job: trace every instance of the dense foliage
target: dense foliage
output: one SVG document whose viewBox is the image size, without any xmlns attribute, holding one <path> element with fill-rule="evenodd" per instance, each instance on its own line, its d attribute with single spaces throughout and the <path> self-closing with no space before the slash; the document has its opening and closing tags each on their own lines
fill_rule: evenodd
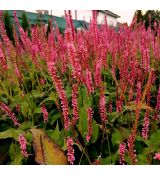
<svg viewBox="0 0 160 175">
<path fill-rule="evenodd" d="M 31 38 L 28 37 L 28 33 L 24 31 L 17 19 L 16 13 L 14 13 L 16 24 L 20 35 L 14 30 L 15 47 L 8 37 L 4 25 L 4 21 L 0 19 L 0 33 L 2 40 L 0 43 L 0 160 L 1 164 L 114 164 L 159 164 L 160 156 L 160 131 L 159 127 L 160 123 L 159 115 L 160 109 L 160 27 L 157 26 L 153 32 L 149 27 L 147 31 L 143 23 L 136 28 L 125 26 L 120 28 L 118 32 L 108 26 L 105 18 L 105 24 L 98 27 L 96 21 L 97 16 L 96 11 L 93 11 L 93 16 L 89 28 L 82 31 L 75 32 L 70 11 L 65 15 L 66 21 L 66 29 L 64 35 L 60 33 L 58 27 L 49 29 L 48 38 L 46 35 L 47 30 L 43 25 L 31 27 Z"/>
<path fill-rule="evenodd" d="M 147 10 L 143 15 L 142 10 L 137 10 L 135 13 L 137 17 L 137 23 L 141 22 L 145 22 L 144 23 L 147 30 L 149 26 L 153 31 L 155 27 L 155 25 L 159 25 L 160 19 L 160 11 L 156 10 Z"/>
</svg>

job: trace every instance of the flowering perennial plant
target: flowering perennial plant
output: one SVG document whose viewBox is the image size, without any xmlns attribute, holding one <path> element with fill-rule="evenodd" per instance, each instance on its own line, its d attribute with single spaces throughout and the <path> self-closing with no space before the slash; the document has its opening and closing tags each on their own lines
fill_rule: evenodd
<svg viewBox="0 0 160 175">
<path fill-rule="evenodd" d="M 159 125 L 160 121 L 160 23 L 154 24 L 154 29 L 150 28 L 146 29 L 143 23 L 136 24 L 135 19 L 130 26 L 124 25 L 120 26 L 117 32 L 114 28 L 107 25 L 107 19 L 105 16 L 103 25 L 97 25 L 97 11 L 95 10 L 92 15 L 90 23 L 82 30 L 75 29 L 71 11 L 65 11 L 65 15 L 66 27 L 64 32 L 60 31 L 55 19 L 50 19 L 48 30 L 43 24 L 30 26 L 30 36 L 22 27 L 18 17 L 16 11 L 12 12 L 15 20 L 13 27 L 14 42 L 10 41 L 5 26 L 3 11 L 0 12 L 0 144 L 9 150 L 2 149 L 3 158 L 2 163 L 12 164 L 16 163 L 23 164 L 55 164 L 58 162 L 60 164 L 131 164 L 159 164 L 160 160 L 159 156 L 160 144 L 159 140 L 160 134 Z M 17 146 L 17 136 L 19 143 Z"/>
</svg>

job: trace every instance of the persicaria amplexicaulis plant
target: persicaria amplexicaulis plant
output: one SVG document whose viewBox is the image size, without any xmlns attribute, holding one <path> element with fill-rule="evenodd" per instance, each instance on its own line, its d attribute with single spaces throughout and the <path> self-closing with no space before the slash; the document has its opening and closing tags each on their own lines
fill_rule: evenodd
<svg viewBox="0 0 160 175">
<path fill-rule="evenodd" d="M 146 30 L 143 23 L 136 24 L 136 18 L 130 26 L 125 25 L 119 26 L 118 31 L 107 25 L 107 17 L 104 18 L 104 24 L 97 25 L 97 11 L 93 11 L 93 15 L 89 24 L 82 30 L 78 30 L 74 27 L 75 21 L 72 20 L 72 15 L 71 11 L 65 11 L 65 15 L 66 27 L 63 33 L 55 19 L 50 19 L 50 31 L 41 23 L 38 25 L 30 26 L 30 38 L 27 33 L 22 29 L 16 10 L 13 14 L 15 20 L 13 27 L 14 45 L 7 35 L 4 23 L 3 12 L 0 13 L 0 144 L 2 139 L 7 139 L 9 153 L 6 151 L 8 158 L 3 163 L 13 164 L 17 162 L 12 152 L 16 149 L 17 158 L 21 157 L 20 164 L 26 164 L 31 162 L 34 164 L 49 164 L 60 161 L 51 161 L 50 158 L 55 158 L 58 154 L 63 164 L 154 164 L 159 163 L 159 143 L 160 131 L 159 127 L 160 97 L 159 75 L 160 71 L 160 22 L 154 28 Z M 37 159 L 39 152 L 42 159 Z M 57 155 L 52 155 L 55 151 Z M 21 134 L 25 132 L 25 136 Z"/>
</svg>

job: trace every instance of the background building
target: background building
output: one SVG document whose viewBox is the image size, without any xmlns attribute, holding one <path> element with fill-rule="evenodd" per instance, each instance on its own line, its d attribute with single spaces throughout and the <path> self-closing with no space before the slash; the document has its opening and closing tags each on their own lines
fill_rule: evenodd
<svg viewBox="0 0 160 175">
<path fill-rule="evenodd" d="M 97 21 L 98 24 L 104 24 L 104 18 L 106 14 L 107 18 L 107 21 L 108 25 L 116 27 L 117 25 L 117 18 L 121 17 L 120 16 L 108 10 L 97 10 L 98 14 Z M 90 21 L 92 17 L 92 10 L 71 10 L 72 12 L 72 18 L 75 20 L 85 20 L 86 22 L 90 22 Z M 37 13 L 46 14 L 52 15 L 60 17 L 64 17 L 64 10 L 36 10 Z"/>
</svg>

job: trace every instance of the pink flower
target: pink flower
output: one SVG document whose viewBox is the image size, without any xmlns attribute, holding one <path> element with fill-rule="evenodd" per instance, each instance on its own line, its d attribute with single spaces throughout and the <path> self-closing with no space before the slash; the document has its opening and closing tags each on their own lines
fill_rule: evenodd
<svg viewBox="0 0 160 175">
<path fill-rule="evenodd" d="M 123 101 L 119 99 L 117 99 L 116 102 L 116 110 L 117 112 L 121 112 L 122 111 Z"/>
<path fill-rule="evenodd" d="M 137 162 L 137 158 L 136 151 L 134 148 L 135 135 L 131 134 L 128 139 L 127 143 L 128 147 L 128 153 L 130 157 L 130 159 L 131 159 L 133 164 L 135 164 Z"/>
<path fill-rule="evenodd" d="M 87 122 L 88 120 L 88 128 L 86 137 L 86 141 L 89 142 L 90 138 L 91 140 L 92 130 L 92 121 L 93 115 L 93 111 L 91 107 L 89 107 L 87 111 L 88 115 Z"/>
<path fill-rule="evenodd" d="M 72 67 L 72 74 L 73 78 L 77 79 L 77 81 L 81 81 L 80 80 L 83 82 L 82 74 L 82 70 L 81 66 L 80 61 L 77 57 L 77 54 L 76 49 L 73 43 L 71 44 L 69 44 L 67 45 L 69 60 Z"/>
<path fill-rule="evenodd" d="M 106 112 L 106 98 L 104 94 L 102 93 L 100 96 L 99 105 L 100 115 L 102 123 L 105 123 L 107 119 Z"/>
<path fill-rule="evenodd" d="M 125 143 L 121 143 L 119 146 L 119 154 L 120 158 L 119 163 L 122 165 L 124 165 L 124 161 L 125 161 L 124 155 L 126 151 L 126 144 Z"/>
<path fill-rule="evenodd" d="M 92 74 L 91 73 L 87 68 L 86 73 L 86 84 L 89 95 L 90 94 L 94 92 L 94 89 L 92 81 Z"/>
<path fill-rule="evenodd" d="M 94 74 L 94 78 L 95 86 L 98 87 L 101 85 L 101 62 L 100 64 L 99 59 L 95 65 L 95 69 L 94 72 L 95 70 Z"/>
<path fill-rule="evenodd" d="M 26 139 L 24 136 L 25 135 L 20 134 L 18 138 L 18 139 L 20 146 L 21 150 L 21 154 L 25 157 L 28 157 L 27 150 L 27 146 L 26 142 L 27 144 Z"/>
<path fill-rule="evenodd" d="M 7 70 L 7 63 L 2 49 L 1 48 L 1 42 L 0 45 L 0 67 L 2 67 L 4 72 L 5 71 Z"/>
<path fill-rule="evenodd" d="M 1 102 L 0 103 L 0 109 L 8 115 L 13 122 L 15 126 L 19 126 L 20 124 L 18 121 L 18 120 L 15 115 L 7 105 Z"/>
<path fill-rule="evenodd" d="M 137 90 L 136 103 L 137 104 L 140 102 L 142 94 L 141 93 L 141 82 L 139 80 L 137 83 Z"/>
<path fill-rule="evenodd" d="M 154 159 L 160 160 L 160 153 L 156 153 L 154 157 Z"/>
<path fill-rule="evenodd" d="M 79 117 L 78 114 L 79 109 L 78 106 L 78 102 L 77 98 L 78 94 L 78 85 L 76 84 L 75 83 L 72 87 L 72 100 L 73 114 L 72 125 L 74 126 L 76 123 Z"/>
<path fill-rule="evenodd" d="M 41 85 L 44 85 L 46 83 L 45 79 L 42 78 L 39 80 Z"/>
<path fill-rule="evenodd" d="M 42 105 L 41 108 L 41 110 L 43 114 L 44 123 L 47 123 L 48 119 L 48 113 L 46 108 L 45 105 Z"/>
<path fill-rule="evenodd" d="M 54 64 L 54 63 L 47 62 L 49 63 L 47 63 L 48 65 L 48 70 L 54 84 L 57 92 L 61 101 L 61 105 L 64 119 L 64 125 L 65 129 L 69 130 L 70 122 L 69 115 L 68 117 L 69 113 L 69 110 L 67 98 L 65 91 L 63 87 L 62 80 L 58 77 L 56 73 L 57 73 L 57 70 Z"/>
<path fill-rule="evenodd" d="M 67 139 L 67 151 L 68 161 L 71 162 L 69 163 L 73 165 L 74 163 L 75 158 L 74 155 L 73 143 L 73 139 L 72 138 L 68 136 Z"/>
</svg>

